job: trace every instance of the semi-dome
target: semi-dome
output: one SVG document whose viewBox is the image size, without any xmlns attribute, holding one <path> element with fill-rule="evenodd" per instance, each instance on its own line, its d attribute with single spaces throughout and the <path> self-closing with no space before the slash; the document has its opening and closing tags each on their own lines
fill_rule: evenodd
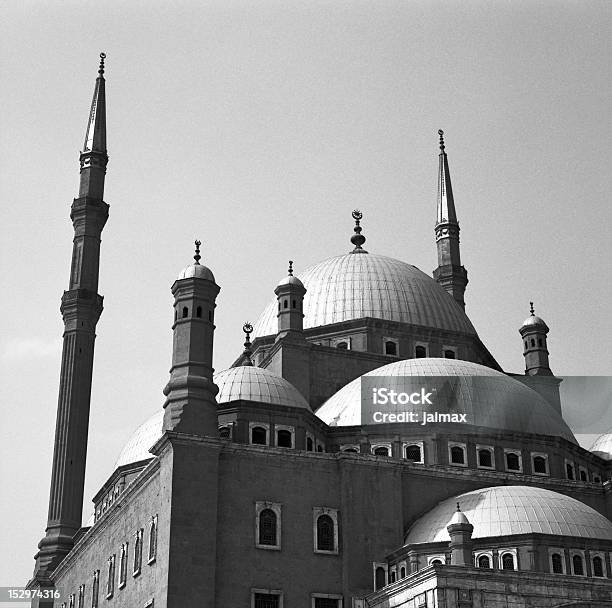
<svg viewBox="0 0 612 608">
<path fill-rule="evenodd" d="M 612 460 L 612 430 L 606 433 L 599 436 L 590 448 L 590 451 L 601 458 L 605 460 Z"/>
<path fill-rule="evenodd" d="M 352 426 L 361 424 L 361 378 L 371 376 L 402 377 L 402 391 L 411 387 L 418 392 L 422 384 L 421 377 L 431 377 L 427 390 L 436 390 L 434 405 L 411 405 L 410 410 L 419 413 L 421 421 L 424 412 L 466 414 L 466 422 L 470 425 L 503 430 L 559 436 L 576 443 L 572 432 L 559 414 L 536 392 L 519 381 L 493 369 L 468 361 L 438 358 L 398 360 L 369 372 L 349 383 L 332 396 L 317 410 L 316 415 L 330 426 Z M 447 377 L 458 378 L 450 386 Z"/>
<path fill-rule="evenodd" d="M 520 486 L 497 486 L 475 490 L 444 500 L 413 524 L 406 535 L 405 544 L 411 544 L 450 541 L 447 527 L 458 502 L 463 513 L 474 527 L 472 538 L 482 538 L 535 533 L 612 540 L 612 522 L 589 506 L 571 497 L 552 491 L 536 487 Z"/>
<path fill-rule="evenodd" d="M 307 291 L 304 300 L 304 329 L 355 319 L 370 317 L 474 335 L 476 331 L 460 305 L 434 280 L 414 266 L 392 258 L 370 253 L 354 254 L 350 253 L 328 259 L 310 267 L 299 276 Z M 277 334 L 277 301 L 275 297 L 266 307 L 254 326 L 254 337 Z"/>
<path fill-rule="evenodd" d="M 306 400 L 293 385 L 286 380 L 266 369 L 250 366 L 239 366 L 222 371 L 214 375 L 214 381 L 219 388 L 216 402 L 220 405 L 239 400 L 245 400 L 263 403 L 307 409 L 310 409 Z M 125 445 L 115 465 L 117 467 L 151 458 L 149 450 L 162 435 L 164 410 L 160 409 L 137 429 Z"/>
</svg>

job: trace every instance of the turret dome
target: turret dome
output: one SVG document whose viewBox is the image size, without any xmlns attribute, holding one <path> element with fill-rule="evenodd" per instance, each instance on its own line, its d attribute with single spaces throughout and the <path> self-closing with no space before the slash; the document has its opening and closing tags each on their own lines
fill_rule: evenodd
<svg viewBox="0 0 612 608">
<path fill-rule="evenodd" d="M 612 460 L 612 430 L 606 433 L 599 436 L 590 448 L 590 451 L 601 458 L 605 460 Z"/>
<path fill-rule="evenodd" d="M 187 266 L 178 274 L 177 280 L 192 278 L 199 278 L 208 280 L 212 282 L 216 282 L 214 276 L 211 270 L 207 267 L 198 263 L 194 263 Z"/>
</svg>

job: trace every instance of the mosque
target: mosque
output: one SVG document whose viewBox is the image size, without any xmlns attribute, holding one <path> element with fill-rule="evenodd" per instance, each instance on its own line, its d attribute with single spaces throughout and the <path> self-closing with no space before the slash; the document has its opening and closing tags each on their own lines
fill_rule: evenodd
<svg viewBox="0 0 612 608">
<path fill-rule="evenodd" d="M 549 366 L 546 323 L 532 310 L 519 330 L 526 368 L 520 375 L 503 371 L 466 315 L 464 297 L 469 276 L 460 259 L 459 229 L 444 138 L 440 131 L 439 174 L 435 239 L 439 263 L 432 277 L 408 263 L 366 251 L 361 212 L 353 211 L 354 228 L 345 250 L 299 273 L 292 266 L 274 289 L 274 296 L 254 325 L 244 324 L 245 344 L 231 368 L 213 373 L 215 301 L 220 289 L 212 270 L 202 264 L 198 241 L 193 262 L 180 271 L 171 288 L 174 310 L 172 362 L 163 405 L 129 438 L 108 479 L 93 498 L 94 518 L 83 526 L 82 514 L 95 330 L 104 303 L 98 292 L 100 237 L 110 209 L 103 199 L 107 164 L 104 59 L 102 53 L 80 164 L 80 186 L 71 208 L 74 240 L 69 289 L 62 294 L 61 311 L 65 325 L 48 520 L 28 587 L 35 596 L 32 606 L 71 608 L 221 608 L 465 608 L 552 607 L 600 608 L 612 606 L 612 435 L 601 436 L 591 451 L 581 448 L 562 416 L 558 379 Z M 398 407 L 377 409 L 370 412 L 368 397 L 381 383 L 405 398 Z"/>
</svg>

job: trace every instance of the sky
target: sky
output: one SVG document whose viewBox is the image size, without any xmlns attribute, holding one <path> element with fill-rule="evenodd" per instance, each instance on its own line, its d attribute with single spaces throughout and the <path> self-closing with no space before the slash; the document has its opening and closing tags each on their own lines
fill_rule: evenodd
<svg viewBox="0 0 612 608">
<path fill-rule="evenodd" d="M 353 208 L 361 209 L 367 250 L 408 261 L 428 273 L 437 265 L 434 232 L 439 128 L 444 130 L 461 233 L 462 260 L 469 274 L 465 308 L 483 341 L 506 371 L 523 373 L 520 326 L 529 313 L 530 299 L 549 326 L 550 367 L 559 375 L 609 375 L 611 222 L 609 161 L 612 150 L 610 52 L 612 5 L 605 1 L 283 1 L 53 2 L 8 0 L 0 27 L 0 126 L 1 210 L 0 269 L 6 292 L 0 303 L 0 396 L 4 418 L 0 431 L 0 585 L 23 585 L 32 573 L 34 554 L 46 523 L 63 328 L 58 303 L 68 281 L 73 231 L 68 212 L 78 185 L 78 163 L 101 50 L 106 52 L 108 161 L 105 198 L 111 213 L 102 236 L 100 288 L 105 308 L 97 329 L 84 512 L 91 513 L 90 499 L 112 472 L 114 460 L 134 429 L 161 407 L 171 359 L 172 284 L 179 271 L 192 260 L 194 238 L 202 239 L 202 261 L 214 271 L 219 286 L 214 355 L 216 370 L 227 368 L 242 349 L 242 323 L 257 320 L 292 258 L 297 273 L 317 261 L 349 251 Z M 586 444 L 612 425 L 612 410 L 600 405 L 601 416 L 581 430 Z"/>
</svg>

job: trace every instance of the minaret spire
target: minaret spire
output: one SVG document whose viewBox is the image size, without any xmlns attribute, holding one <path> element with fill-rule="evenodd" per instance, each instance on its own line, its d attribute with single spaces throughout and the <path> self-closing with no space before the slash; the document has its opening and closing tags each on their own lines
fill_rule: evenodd
<svg viewBox="0 0 612 608">
<path fill-rule="evenodd" d="M 459 241 L 459 225 L 456 213 L 447 154 L 445 153 L 444 131 L 438 130 L 440 147 L 439 162 L 437 216 L 435 231 L 438 254 L 438 267 L 433 271 L 433 276 L 460 305 L 465 309 L 464 292 L 468 282 L 466 269 L 461 265 Z"/>
<path fill-rule="evenodd" d="M 49 507 L 46 534 L 39 544 L 32 586 L 50 586 L 49 575 L 72 548 L 74 536 L 81 526 L 95 334 L 96 325 L 102 310 L 103 297 L 97 294 L 98 285 L 101 232 L 107 220 L 109 206 L 102 200 L 107 161 L 106 142 L 104 63 L 105 56 L 102 52 L 90 114 L 84 148 L 80 155 L 80 180 L 79 197 L 73 200 L 70 215 L 74 229 L 72 263 L 68 290 L 62 296 L 60 309 L 64 324 L 63 344 Z"/>
</svg>

